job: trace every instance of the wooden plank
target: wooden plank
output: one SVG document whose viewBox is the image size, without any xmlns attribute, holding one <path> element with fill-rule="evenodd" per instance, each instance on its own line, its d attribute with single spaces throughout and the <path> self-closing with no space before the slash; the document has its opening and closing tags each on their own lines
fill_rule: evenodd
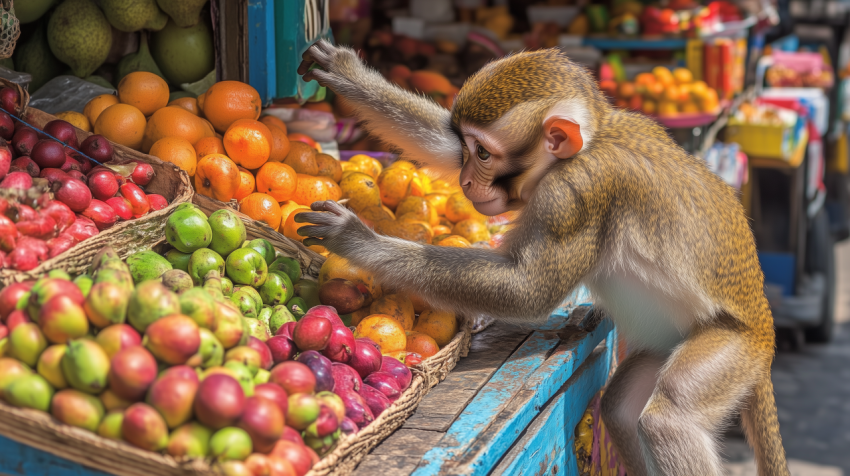
<svg viewBox="0 0 850 476">
<path fill-rule="evenodd" d="M 518 476 L 560 474 L 576 475 L 577 471 L 574 452 L 574 429 L 579 422 L 589 403 L 600 387 L 605 384 L 610 363 L 608 347 L 597 349 L 564 385 L 552 402 L 534 419 L 521 439 L 506 453 L 504 458 L 492 472 L 492 476 Z"/>
<path fill-rule="evenodd" d="M 481 475 L 489 473 L 503 455 L 514 443 L 518 437 L 544 406 L 573 375 L 591 353 L 611 332 L 613 325 L 610 320 L 604 320 L 591 334 L 577 334 L 573 339 L 560 343 L 556 350 L 527 380 L 519 391 L 509 397 L 510 401 L 496 417 L 485 431 L 465 434 L 457 439 L 466 443 L 454 451 L 451 460 L 444 463 L 440 474 L 465 475 Z M 605 374 L 601 378 L 603 382 L 607 379 L 607 366 L 610 361 L 610 351 L 604 357 L 606 364 Z M 477 411 L 471 404 L 467 411 Z"/>
<path fill-rule="evenodd" d="M 275 61 L 274 0 L 247 0 L 248 42 L 248 74 L 246 81 L 260 93 L 261 101 L 264 106 L 269 104 L 275 96 L 276 88 L 275 76 L 276 72 Z"/>
<path fill-rule="evenodd" d="M 109 474 L 70 461 L 4 437 L 0 435 L 0 474 L 14 476 L 108 476 Z"/>
<path fill-rule="evenodd" d="M 421 458 L 417 457 L 392 455 L 380 455 L 368 454 L 360 463 L 357 468 L 352 474 L 352 476 L 404 476 L 408 475 L 415 469 Z"/>
</svg>

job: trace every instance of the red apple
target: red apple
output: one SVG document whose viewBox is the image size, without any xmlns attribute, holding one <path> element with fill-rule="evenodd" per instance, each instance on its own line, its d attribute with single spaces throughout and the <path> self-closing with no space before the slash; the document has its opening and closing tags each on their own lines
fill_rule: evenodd
<svg viewBox="0 0 850 476">
<path fill-rule="evenodd" d="M 64 144 L 76 149 L 78 146 L 76 130 L 71 124 L 63 120 L 57 119 L 47 123 L 43 129 L 45 133 L 57 139 Z"/>
<path fill-rule="evenodd" d="M 138 163 L 135 168 L 130 177 L 131 180 L 136 184 L 143 187 L 147 185 L 155 177 L 155 173 L 151 165 L 146 163 Z"/>
<path fill-rule="evenodd" d="M 64 146 L 60 143 L 50 139 L 40 139 L 34 146 L 29 156 L 42 168 L 61 168 L 65 162 L 66 158 L 64 150 Z"/>
<path fill-rule="evenodd" d="M 0 188 L 13 189 L 22 189 L 26 190 L 32 187 L 32 176 L 24 172 L 10 172 L 0 183 Z"/>
<path fill-rule="evenodd" d="M 99 231 L 102 231 L 109 228 L 114 225 L 118 217 L 113 209 L 108 205 L 100 200 L 92 199 L 88 207 L 82 211 L 82 214 L 93 221 Z"/>
<path fill-rule="evenodd" d="M 254 389 L 254 397 L 259 397 L 268 399 L 278 405 L 283 415 L 286 414 L 288 407 L 288 395 L 282 387 L 274 383 L 263 383 L 265 384 L 256 385 Z"/>
<path fill-rule="evenodd" d="M 269 381 L 279 385 L 290 395 L 298 393 L 311 393 L 315 390 L 316 379 L 309 367 L 302 363 L 294 361 L 287 361 L 276 365 L 271 370 Z"/>
<path fill-rule="evenodd" d="M 284 416 L 276 403 L 265 398 L 255 396 L 245 400 L 244 410 L 237 425 L 248 433 L 252 440 L 254 452 L 267 453 L 271 451 L 283 432 Z"/>
<path fill-rule="evenodd" d="M 39 136 L 34 130 L 27 127 L 21 127 L 23 128 L 17 129 L 12 139 L 12 145 L 17 156 L 29 156 L 37 142 L 39 141 Z"/>
<path fill-rule="evenodd" d="M 139 217 L 144 215 L 150 210 L 150 204 L 145 193 L 134 183 L 127 182 L 119 187 L 122 196 L 129 201 L 132 210 L 135 217 Z"/>
<path fill-rule="evenodd" d="M 14 134 L 15 128 L 14 120 L 12 119 L 10 115 L 4 112 L 0 112 L 0 137 L 6 140 L 11 140 Z"/>
<path fill-rule="evenodd" d="M 57 200 L 65 204 L 73 211 L 85 213 L 89 207 L 93 206 L 92 193 L 88 186 L 82 181 L 75 179 L 68 179 L 61 183 L 55 192 L 55 196 Z"/>
<path fill-rule="evenodd" d="M 0 91 L 0 106 L 9 114 L 15 115 L 20 99 L 20 95 L 16 89 L 9 87 L 3 87 Z"/>
<path fill-rule="evenodd" d="M 76 221 L 76 218 L 73 211 L 65 204 L 59 201 L 53 200 L 40 210 L 42 214 L 52 217 L 56 223 L 58 232 L 62 233 Z M 57 170 L 55 169 L 47 169 L 50 170 Z"/>
<path fill-rule="evenodd" d="M 129 201 L 122 197 L 113 197 L 106 200 L 106 204 L 110 206 L 115 212 L 118 217 L 123 220 L 129 220 L 133 218 L 133 214 L 130 205 Z"/>
<path fill-rule="evenodd" d="M 148 350 L 141 346 L 134 346 L 119 351 L 112 357 L 108 376 L 109 386 L 115 394 L 122 398 L 133 401 L 141 400 L 157 376 L 157 363 L 155 358 Z"/>
<path fill-rule="evenodd" d="M 112 158 L 113 154 L 113 148 L 107 139 L 100 135 L 95 134 L 85 139 L 80 146 L 79 150 L 89 157 L 101 163 L 109 162 Z"/>
<path fill-rule="evenodd" d="M 26 156 L 21 156 L 14 160 L 10 164 L 10 172 L 24 172 L 33 177 L 40 177 L 40 168 L 30 157 Z"/>
<path fill-rule="evenodd" d="M 39 177 L 47 179 L 49 184 L 52 184 L 56 182 L 60 182 L 71 177 L 64 171 L 60 169 L 56 168 L 47 168 L 40 171 Z"/>
<path fill-rule="evenodd" d="M 162 195 L 156 194 L 147 194 L 147 197 L 150 204 L 150 210 L 155 211 L 162 210 L 168 206 L 168 201 Z"/>
</svg>

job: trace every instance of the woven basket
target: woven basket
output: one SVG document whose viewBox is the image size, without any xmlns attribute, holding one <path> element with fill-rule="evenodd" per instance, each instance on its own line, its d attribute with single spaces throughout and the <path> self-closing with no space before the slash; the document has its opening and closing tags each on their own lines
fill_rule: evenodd
<svg viewBox="0 0 850 476">
<path fill-rule="evenodd" d="M 165 162 L 155 157 L 112 143 L 114 150 L 114 157 L 118 160 L 132 160 L 150 164 L 153 168 L 156 176 L 145 188 L 146 192 L 163 195 L 170 203 L 165 209 L 150 213 L 141 218 L 119 223 L 93 237 L 78 244 L 64 253 L 43 262 L 33 270 L 24 272 L 8 269 L 0 270 L 0 284 L 5 285 L 12 283 L 36 278 L 51 270 L 62 269 L 70 273 L 79 272 L 86 268 L 94 255 L 106 245 L 111 245 L 122 258 L 139 251 L 149 249 L 164 238 L 164 229 L 167 218 L 178 205 L 192 199 L 193 191 L 188 175 L 173 164 Z M 20 87 L 0 78 L 0 84 L 18 88 L 22 100 L 20 109 L 16 111 L 22 120 L 39 128 L 57 118 L 35 108 L 28 108 L 29 95 Z M 79 142 L 93 134 L 77 129 L 77 137 Z"/>
<path fill-rule="evenodd" d="M 20 35 L 20 26 L 19 21 L 12 13 L 13 4 L 12 0 L 2 0 L 0 3 L 0 28 L 0 59 L 6 59 L 11 57 L 15 48 L 18 39 Z"/>
</svg>

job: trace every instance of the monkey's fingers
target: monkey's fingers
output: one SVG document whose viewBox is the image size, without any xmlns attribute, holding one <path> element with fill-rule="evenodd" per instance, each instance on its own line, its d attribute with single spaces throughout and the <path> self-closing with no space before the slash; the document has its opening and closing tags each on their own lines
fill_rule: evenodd
<svg viewBox="0 0 850 476">
<path fill-rule="evenodd" d="M 323 240 L 316 238 L 311 238 L 309 237 L 304 239 L 302 242 L 305 246 L 309 247 L 315 245 L 320 246 L 324 246 L 323 244 Z"/>
<path fill-rule="evenodd" d="M 332 200 L 328 200 L 326 201 L 318 201 L 311 204 L 311 209 L 315 211 L 323 211 L 332 213 L 338 216 L 341 216 L 347 212 L 347 209 L 338 203 Z"/>
<path fill-rule="evenodd" d="M 293 218 L 298 223 L 305 223 L 319 225 L 335 225 L 340 223 L 338 217 L 332 213 L 322 212 L 303 212 L 305 213 L 300 213 Z"/>
<path fill-rule="evenodd" d="M 329 43 L 322 39 L 320 39 L 305 51 L 302 56 L 302 60 L 296 72 L 300 75 L 304 75 L 315 64 L 322 66 L 319 60 L 325 58 L 326 58 L 332 47 Z"/>
<path fill-rule="evenodd" d="M 295 231 L 300 236 L 316 238 L 325 238 L 333 228 L 329 226 L 323 226 L 312 225 L 308 226 L 304 226 Z"/>
</svg>

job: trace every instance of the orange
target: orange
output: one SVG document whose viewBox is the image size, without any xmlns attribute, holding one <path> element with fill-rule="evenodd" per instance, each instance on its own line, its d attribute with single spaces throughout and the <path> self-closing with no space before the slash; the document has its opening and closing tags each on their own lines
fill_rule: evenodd
<svg viewBox="0 0 850 476">
<path fill-rule="evenodd" d="M 439 352 L 439 347 L 434 339 L 428 335 L 413 331 L 406 332 L 407 342 L 406 351 L 419 354 L 424 360 L 434 355 Z"/>
<path fill-rule="evenodd" d="M 435 225 L 437 226 L 432 226 L 432 230 L 435 239 L 441 235 L 450 234 L 452 229 L 453 228 L 445 226 L 443 225 Z M 437 243 L 433 243 L 434 240 L 432 240 L 432 245 Z"/>
<path fill-rule="evenodd" d="M 618 89 L 618 93 L 620 98 L 627 99 L 631 98 L 635 94 L 636 90 L 634 83 L 626 81 L 619 84 Z"/>
<path fill-rule="evenodd" d="M 276 162 L 282 162 L 287 156 L 291 146 L 285 132 L 276 126 L 263 123 L 270 130 L 269 141 L 271 146 L 269 160 Z"/>
<path fill-rule="evenodd" d="M 99 115 L 109 106 L 120 103 L 116 95 L 110 94 L 102 94 L 91 99 L 84 108 L 83 114 L 88 118 L 90 124 L 94 125 Z"/>
<path fill-rule="evenodd" d="M 211 154 L 225 154 L 226 152 L 221 139 L 217 137 L 206 137 L 199 140 L 194 146 L 199 160 L 204 156 Z"/>
<path fill-rule="evenodd" d="M 281 211 L 281 224 L 279 228 L 279 233 L 284 233 L 285 225 L 289 215 L 295 210 L 301 208 L 307 208 L 302 205 L 298 204 L 292 200 L 288 200 L 280 203 Z"/>
<path fill-rule="evenodd" d="M 416 166 L 412 163 L 408 161 L 404 160 L 397 160 L 389 165 L 386 169 L 398 168 L 402 168 L 411 171 L 416 171 Z"/>
<path fill-rule="evenodd" d="M 277 202 L 281 202 L 289 200 L 295 192 L 297 184 L 297 179 L 295 171 L 289 166 L 285 164 L 276 162 L 267 162 L 256 172 L 256 183 L 258 192 L 267 194 L 273 197 Z"/>
<path fill-rule="evenodd" d="M 198 104 L 197 98 L 184 97 L 182 98 L 178 98 L 172 101 L 167 104 L 169 106 L 175 106 L 183 108 L 195 115 L 198 116 L 200 115 L 200 110 Z"/>
<path fill-rule="evenodd" d="M 413 330 L 427 335 L 433 338 L 441 348 L 451 342 L 458 331 L 458 323 L 454 313 L 430 310 L 426 310 L 420 314 L 418 321 Z"/>
<path fill-rule="evenodd" d="M 341 189 L 337 183 L 333 181 L 330 177 L 322 176 L 317 176 L 316 178 L 326 183 L 328 189 L 329 199 L 334 201 L 338 201 L 342 198 L 342 193 Z"/>
<path fill-rule="evenodd" d="M 77 128 L 87 132 L 91 132 L 91 124 L 88 119 L 85 115 L 75 111 L 65 111 L 54 114 L 57 118 L 65 121 Z"/>
<path fill-rule="evenodd" d="M 374 179 L 370 176 L 361 172 L 352 172 L 344 177 L 340 182 L 340 186 L 342 193 L 342 198 L 349 199 L 348 206 L 357 213 L 369 207 L 376 207 L 381 205 L 381 198 L 380 191 Z"/>
<path fill-rule="evenodd" d="M 290 143 L 290 149 L 283 162 L 293 168 L 298 174 L 318 175 L 318 166 L 316 162 L 316 150 L 302 142 L 294 141 Z"/>
<path fill-rule="evenodd" d="M 321 152 L 321 146 L 314 140 L 310 137 L 304 134 L 300 133 L 289 133 L 287 136 L 290 142 L 297 141 L 305 143 L 319 152 Z"/>
<path fill-rule="evenodd" d="M 299 173 L 297 176 L 297 186 L 292 196 L 292 200 L 302 205 L 309 206 L 313 203 L 319 201 L 331 200 L 334 192 L 330 184 L 336 185 L 331 181 L 322 179 L 322 178 Z"/>
<path fill-rule="evenodd" d="M 224 134 L 223 143 L 228 156 L 236 163 L 250 169 L 257 169 L 269 160 L 271 145 L 269 138 L 271 134 L 267 126 L 253 119 L 239 119 L 231 124 Z"/>
<path fill-rule="evenodd" d="M 281 210 L 278 202 L 270 195 L 263 193 L 252 193 L 243 199 L 240 204 L 240 211 L 255 220 L 263 221 L 269 225 L 272 229 L 276 230 L 279 228 L 281 220 Z"/>
<path fill-rule="evenodd" d="M 461 192 L 453 193 L 447 200 L 446 205 L 445 215 L 447 219 L 454 223 L 456 223 L 466 219 L 473 218 L 483 222 L 486 218 L 474 209 L 472 202 Z"/>
<path fill-rule="evenodd" d="M 462 248 L 470 247 L 471 245 L 470 241 L 463 237 L 458 235 L 448 234 L 443 234 L 437 235 L 432 239 L 432 244 L 439 246 L 450 247 L 464 247 Z M 435 227 L 435 234 L 437 229 L 439 227 Z"/>
<path fill-rule="evenodd" d="M 449 195 L 447 193 L 439 192 L 429 193 L 425 195 L 424 199 L 427 200 L 436 211 L 438 215 L 445 215 L 446 208 L 446 204 Z"/>
<path fill-rule="evenodd" d="M 351 325 L 356 327 L 360 322 L 371 314 L 368 306 L 366 306 L 352 313 L 351 314 Z"/>
<path fill-rule="evenodd" d="M 309 223 L 297 223 L 293 220 L 295 216 L 306 211 L 307 212 L 312 211 L 307 207 L 302 207 L 304 208 L 294 210 L 290 213 L 284 226 L 284 236 L 299 242 L 303 242 L 304 237 L 297 234 L 298 229 L 303 226 L 309 225 Z M 318 253 L 323 253 L 327 251 L 324 247 L 317 245 L 310 245 L 308 248 Z"/>
<path fill-rule="evenodd" d="M 466 239 L 471 243 L 475 243 L 481 241 L 490 241 L 490 234 L 485 224 L 475 219 L 467 219 L 456 223 L 452 231 L 453 234 L 461 236 Z"/>
<path fill-rule="evenodd" d="M 256 89 L 249 85 L 238 81 L 220 81 L 209 88 L 199 100 L 204 115 L 218 132 L 224 132 L 235 122 L 241 119 L 248 119 L 255 120 L 259 118 L 262 107 L 261 99 Z"/>
<path fill-rule="evenodd" d="M 364 285 L 369 290 L 374 300 L 381 297 L 381 289 L 373 275 L 353 265 L 346 259 L 338 255 L 330 254 L 320 269 L 318 277 L 318 285 L 320 286 L 331 279 L 340 278 Z"/>
<path fill-rule="evenodd" d="M 324 112 L 333 113 L 333 109 L 330 103 L 323 101 L 318 102 L 310 102 L 306 103 L 303 107 L 305 109 Z"/>
<path fill-rule="evenodd" d="M 657 103 L 651 100 L 647 100 L 643 102 L 641 110 L 644 114 L 651 115 L 656 114 L 657 110 Z"/>
<path fill-rule="evenodd" d="M 196 152 L 190 143 L 184 139 L 177 137 L 166 137 L 154 143 L 150 150 L 149 154 L 176 165 L 186 172 L 191 177 L 195 175 L 197 164 L 197 156 Z"/>
<path fill-rule="evenodd" d="M 407 169 L 402 167 L 391 167 L 382 171 L 377 180 L 382 202 L 386 206 L 394 210 L 402 199 L 407 196 L 413 176 L 413 171 Z"/>
<path fill-rule="evenodd" d="M 405 332 L 401 324 L 390 316 L 379 314 L 375 314 L 367 317 L 358 324 L 354 333 L 355 338 L 365 337 L 369 338 L 380 346 L 381 352 L 385 354 L 392 352 L 405 351 L 407 344 L 407 340 Z"/>
<path fill-rule="evenodd" d="M 383 235 L 396 237 L 411 241 L 425 243 L 430 243 L 433 237 L 433 233 L 430 225 L 424 222 L 418 221 L 382 220 L 375 223 L 374 228 L 375 232 Z"/>
<path fill-rule="evenodd" d="M 415 313 L 413 304 L 408 297 L 398 294 L 388 294 L 372 302 L 369 311 L 373 314 L 384 314 L 391 317 L 400 323 L 405 330 L 412 330 L 414 325 Z"/>
<path fill-rule="evenodd" d="M 254 175 L 248 170 L 238 165 L 238 167 L 240 178 L 240 184 L 233 198 L 239 201 L 243 200 L 244 198 L 253 193 L 257 192 L 256 184 Z"/>
<path fill-rule="evenodd" d="M 415 313 L 420 314 L 426 310 L 430 309 L 430 306 L 425 299 L 420 296 L 412 293 L 407 295 L 411 301 L 414 307 Z"/>
<path fill-rule="evenodd" d="M 198 193 L 214 199 L 226 202 L 230 201 L 234 196 L 241 182 L 239 171 L 237 166 L 231 159 L 224 155 L 220 154 L 211 154 L 204 157 L 198 162 L 195 177 L 195 188 Z"/>
<path fill-rule="evenodd" d="M 393 220 L 395 219 L 391 212 L 386 211 L 385 209 L 379 206 L 369 206 L 356 213 L 361 220 L 365 224 L 370 227 L 374 227 L 377 222 L 383 220 Z"/>
<path fill-rule="evenodd" d="M 662 101 L 658 103 L 657 111 L 659 116 L 674 116 L 678 114 L 678 109 L 677 105 L 673 102 L 666 101 Z"/>
<path fill-rule="evenodd" d="M 101 135 L 111 141 L 136 150 L 141 149 L 146 127 L 144 114 L 137 108 L 133 106 L 119 103 L 108 107 L 99 115 L 95 123 L 94 130 L 95 134 Z"/>
<path fill-rule="evenodd" d="M 676 68 L 672 73 L 675 80 L 677 84 L 681 85 L 688 84 L 693 82 L 693 74 L 689 69 L 685 68 Z"/>
<path fill-rule="evenodd" d="M 137 107 L 145 116 L 149 116 L 159 109 L 167 105 L 169 97 L 169 87 L 165 80 L 156 74 L 144 71 L 137 71 L 128 74 L 121 79 L 117 87 L 119 102 Z"/>
<path fill-rule="evenodd" d="M 259 120 L 268 126 L 270 129 L 275 126 L 282 130 L 287 135 L 287 127 L 285 123 L 280 119 L 275 116 L 271 115 L 265 115 L 261 116 Z"/>
<path fill-rule="evenodd" d="M 408 196 L 400 201 L 395 211 L 396 215 L 400 217 L 407 214 L 413 214 L 421 221 L 428 223 L 432 226 L 439 225 L 439 218 L 437 212 L 429 201 L 421 197 L 415 196 Z"/>
<path fill-rule="evenodd" d="M 383 169 L 383 166 L 380 161 L 364 154 L 359 154 L 350 158 L 348 162 L 357 165 L 361 171 L 375 178 L 379 176 Z"/>
<path fill-rule="evenodd" d="M 692 114 L 699 113 L 700 109 L 695 102 L 691 101 L 687 101 L 681 105 L 681 112 L 683 113 Z"/>
<path fill-rule="evenodd" d="M 333 157 L 327 154 L 320 153 L 316 155 L 317 175 L 328 177 L 338 184 L 342 177 L 342 168 L 340 162 Z"/>
<path fill-rule="evenodd" d="M 144 131 L 143 151 L 149 151 L 153 143 L 165 137 L 180 137 L 187 140 L 194 146 L 197 142 L 206 137 L 215 137 L 215 132 L 207 121 L 178 106 L 167 106 L 158 110 L 150 116 Z"/>
</svg>

